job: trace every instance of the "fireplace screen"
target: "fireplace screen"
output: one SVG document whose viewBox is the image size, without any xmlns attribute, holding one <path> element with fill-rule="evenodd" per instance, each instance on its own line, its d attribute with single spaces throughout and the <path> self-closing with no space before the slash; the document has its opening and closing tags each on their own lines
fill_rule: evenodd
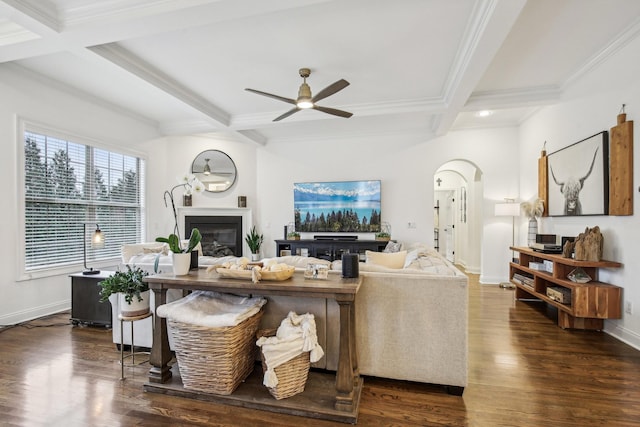
<svg viewBox="0 0 640 427">
<path fill-rule="evenodd" d="M 203 255 L 216 257 L 229 256 L 242 256 L 242 216 L 187 216 L 185 219 L 185 235 L 189 236 L 193 228 L 198 228 L 202 236 L 201 247 L 202 245 Z"/>
</svg>

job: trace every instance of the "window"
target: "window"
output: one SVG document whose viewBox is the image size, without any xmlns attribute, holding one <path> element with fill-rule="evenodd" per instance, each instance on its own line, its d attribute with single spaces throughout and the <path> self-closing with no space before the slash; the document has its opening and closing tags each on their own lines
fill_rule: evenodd
<svg viewBox="0 0 640 427">
<path fill-rule="evenodd" d="M 24 274 L 78 265 L 83 262 L 85 246 L 88 263 L 119 258 L 122 244 L 139 242 L 144 234 L 143 212 L 144 206 L 144 160 L 137 157 L 103 149 L 48 135 L 43 132 L 24 130 Z M 91 234 L 96 228 L 97 223 L 105 236 L 105 248 L 93 250 L 90 245 Z M 86 232 L 83 239 L 85 224 Z"/>
</svg>

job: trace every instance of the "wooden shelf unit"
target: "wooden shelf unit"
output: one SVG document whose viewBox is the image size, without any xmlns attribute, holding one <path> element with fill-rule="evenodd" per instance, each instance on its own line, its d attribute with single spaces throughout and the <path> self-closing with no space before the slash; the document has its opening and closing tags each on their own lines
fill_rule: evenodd
<svg viewBox="0 0 640 427">
<path fill-rule="evenodd" d="M 565 258 L 561 255 L 540 253 L 524 247 L 511 247 L 510 249 L 520 253 L 519 262 L 511 262 L 509 276 L 511 281 L 516 287 L 515 299 L 527 299 L 532 296 L 558 308 L 558 325 L 563 328 L 587 329 L 600 330 L 604 329 L 604 319 L 620 319 L 622 312 L 622 288 L 598 281 L 598 272 L 600 268 L 619 268 L 623 265 L 617 262 L 604 260 L 598 261 L 578 261 L 571 258 Z M 566 304 L 553 300 L 547 296 L 547 287 L 560 287 L 568 289 L 571 295 L 570 303 Z M 575 283 L 567 278 L 568 274 L 577 267 L 581 267 L 593 280 L 587 283 Z M 553 263 L 553 273 L 529 268 L 529 262 L 542 262 L 546 260 Z M 530 286 L 513 280 L 516 273 L 522 274 L 533 277 L 533 285 Z"/>
</svg>

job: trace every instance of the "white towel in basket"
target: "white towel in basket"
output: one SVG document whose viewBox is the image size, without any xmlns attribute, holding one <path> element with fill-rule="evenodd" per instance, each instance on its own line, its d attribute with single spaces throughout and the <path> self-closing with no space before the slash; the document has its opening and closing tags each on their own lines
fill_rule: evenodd
<svg viewBox="0 0 640 427">
<path fill-rule="evenodd" d="M 274 369 L 304 352 L 310 351 L 310 362 L 315 362 L 319 360 L 323 357 L 324 353 L 321 347 L 318 343 L 315 320 L 313 314 L 308 314 L 299 315 L 294 312 L 290 312 L 286 318 L 282 321 L 276 333 L 276 336 L 268 337 L 262 337 L 257 340 L 256 344 L 262 348 L 263 355 L 267 370 L 264 374 L 263 384 L 268 387 L 273 388 L 279 383 Z"/>
<path fill-rule="evenodd" d="M 168 318 L 179 322 L 208 327 L 221 327 L 234 326 L 256 314 L 266 302 L 265 298 L 256 297 L 251 298 L 209 291 L 196 291 L 181 299 L 159 306 L 156 311 L 157 316 Z"/>
</svg>

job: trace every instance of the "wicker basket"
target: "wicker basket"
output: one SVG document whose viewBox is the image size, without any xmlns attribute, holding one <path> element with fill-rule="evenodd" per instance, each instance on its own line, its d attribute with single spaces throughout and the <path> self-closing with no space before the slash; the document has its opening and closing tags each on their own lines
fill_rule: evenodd
<svg viewBox="0 0 640 427">
<path fill-rule="evenodd" d="M 255 337 L 263 312 L 262 308 L 258 313 L 235 326 L 215 328 L 195 325 L 167 319 L 174 341 L 174 347 L 184 388 L 210 393 L 224 395 L 231 394 L 252 371 L 254 367 L 258 349 L 255 344 Z"/>
<path fill-rule="evenodd" d="M 300 393 L 304 391 L 308 375 L 310 364 L 310 352 L 304 352 L 299 355 L 277 367 L 274 370 L 278 379 L 278 383 L 274 388 L 267 387 L 271 395 L 278 400 L 290 397 Z M 275 336 L 277 330 L 273 329 L 258 331 L 257 338 Z M 263 373 L 266 372 L 267 368 L 264 359 L 264 355 L 260 351 Z"/>
</svg>

